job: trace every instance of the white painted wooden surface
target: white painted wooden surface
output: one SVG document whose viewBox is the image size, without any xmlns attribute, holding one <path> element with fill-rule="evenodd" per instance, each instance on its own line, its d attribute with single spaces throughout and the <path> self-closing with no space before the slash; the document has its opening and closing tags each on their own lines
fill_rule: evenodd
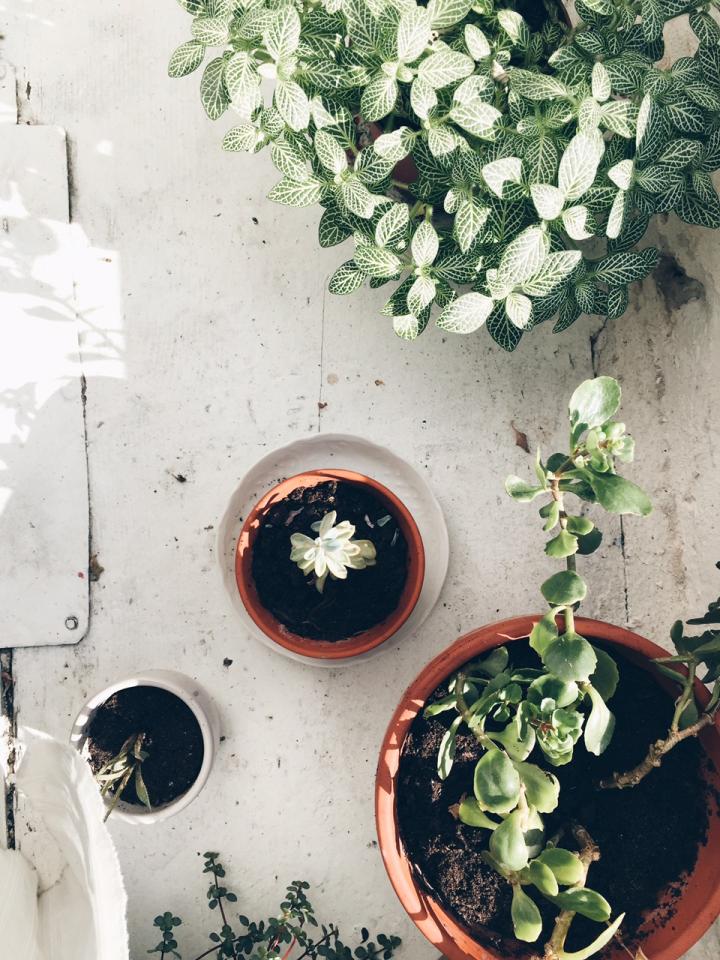
<svg viewBox="0 0 720 960">
<path fill-rule="evenodd" d="M 130 888 L 132 941 L 138 958 L 152 942 L 148 927 L 157 911 L 172 907 L 196 927 L 182 953 L 200 952 L 208 926 L 198 851 L 222 849 L 246 912 L 270 911 L 285 881 L 302 875 L 314 883 L 320 912 L 347 925 L 377 925 L 405 936 L 407 960 L 433 960 L 435 954 L 403 916 L 386 879 L 375 843 L 372 802 L 374 768 L 380 738 L 401 690 L 434 653 L 473 625 L 538 607 L 537 585 L 548 572 L 533 509 L 513 505 L 501 491 L 506 471 L 530 469 L 530 457 L 514 445 L 513 423 L 546 450 L 562 440 L 561 415 L 572 387 L 593 371 L 620 375 L 626 387 L 625 417 L 638 438 L 639 461 L 630 474 L 653 490 L 658 509 L 650 519 L 605 526 L 608 539 L 599 559 L 586 568 L 592 591 L 587 613 L 630 625 L 662 642 L 673 619 L 696 612 L 720 591 L 718 506 L 720 313 L 716 276 L 720 262 L 720 236 L 671 221 L 658 227 L 657 239 L 696 283 L 646 281 L 623 320 L 598 333 L 598 321 L 583 320 L 561 338 L 541 329 L 508 357 L 483 336 L 449 339 L 431 330 L 415 345 L 400 343 L 377 312 L 383 292 L 339 301 L 324 292 L 326 279 L 343 254 L 315 247 L 316 211 L 287 211 L 263 199 L 275 177 L 267 159 L 223 155 L 219 146 L 225 123 L 209 124 L 199 104 L 196 79 L 169 82 L 164 72 L 168 53 L 187 36 L 187 17 L 172 1 L 13 0 L 4 51 L 18 65 L 22 119 L 66 127 L 70 141 L 73 220 L 87 237 L 88 256 L 77 286 L 83 320 L 94 547 L 105 571 L 92 591 L 92 631 L 78 647 L 20 651 L 15 659 L 20 719 L 65 737 L 78 705 L 96 688 L 137 667 L 170 665 L 196 675 L 217 697 L 226 738 L 208 788 L 187 813 L 159 831 L 113 827 Z M 316 671 L 275 656 L 242 633 L 228 611 L 213 564 L 214 529 L 234 486 L 263 450 L 317 430 L 354 432 L 389 445 L 425 471 L 445 511 L 451 536 L 451 569 L 440 603 L 417 637 L 358 670 Z M 688 955 L 694 960 L 715 960 L 720 944 L 716 930 Z"/>
</svg>

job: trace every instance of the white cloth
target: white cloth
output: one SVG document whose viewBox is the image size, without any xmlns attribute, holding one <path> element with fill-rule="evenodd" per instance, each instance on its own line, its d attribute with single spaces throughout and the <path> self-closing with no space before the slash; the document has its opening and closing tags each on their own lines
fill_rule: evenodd
<svg viewBox="0 0 720 960">
<path fill-rule="evenodd" d="M 21 727 L 17 740 L 18 760 L 16 778 L 18 792 L 29 805 L 28 818 L 33 826 L 41 820 L 43 841 L 33 858 L 48 856 L 60 862 L 57 881 L 41 890 L 35 869 L 20 852 L 0 851 L 0 960 L 129 960 L 126 914 L 127 899 L 116 851 L 104 821 L 104 805 L 88 766 L 73 747 L 33 730 Z"/>
</svg>

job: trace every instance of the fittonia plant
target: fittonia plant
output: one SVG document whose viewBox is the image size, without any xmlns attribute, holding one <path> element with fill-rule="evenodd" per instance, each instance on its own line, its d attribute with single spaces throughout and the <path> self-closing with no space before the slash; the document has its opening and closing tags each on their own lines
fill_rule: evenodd
<svg viewBox="0 0 720 960">
<path fill-rule="evenodd" d="M 348 295 L 368 281 L 371 287 L 397 284 L 383 309 L 402 338 L 413 339 L 426 328 L 433 312 L 442 330 L 467 334 L 484 325 L 504 349 L 515 349 L 524 331 L 555 317 L 555 331 L 565 330 L 583 313 L 619 318 L 628 306 L 628 283 L 644 278 L 657 262 L 654 248 L 636 249 L 653 214 L 673 211 L 688 223 L 719 227 L 720 203 L 709 175 L 720 166 L 720 29 L 710 13 L 719 0 L 574 0 L 579 21 L 571 30 L 560 16 L 557 0 L 535 5 L 531 24 L 505 0 L 297 0 L 179 0 L 192 15 L 191 38 L 172 54 L 168 72 L 177 78 L 198 69 L 211 51 L 200 85 L 202 104 L 212 120 L 231 110 L 237 119 L 222 141 L 226 150 L 256 152 L 267 147 L 281 177 L 269 197 L 295 207 L 322 205 L 318 239 L 324 248 L 350 240 L 353 250 L 330 279 L 330 291 Z M 663 64 L 665 23 L 687 13 L 699 44 L 696 54 Z"/>
<path fill-rule="evenodd" d="M 355 526 L 346 520 L 336 524 L 337 515 L 336 511 L 330 511 L 320 520 L 311 524 L 311 529 L 318 534 L 315 538 L 299 533 L 292 534 L 290 559 L 295 562 L 303 573 L 314 574 L 314 584 L 319 593 L 323 592 L 328 575 L 335 579 L 346 579 L 349 569 L 361 570 L 376 564 L 376 552 L 374 544 L 370 540 L 354 539 Z"/>
<path fill-rule="evenodd" d="M 560 785 L 550 768 L 570 763 L 581 738 L 585 749 L 599 756 L 609 745 L 616 721 L 607 705 L 618 683 L 618 670 L 612 657 L 576 631 L 575 606 L 586 597 L 587 586 L 575 569 L 576 554 L 589 554 L 599 546 L 601 537 L 591 520 L 567 508 L 566 499 L 571 494 L 583 501 L 596 502 L 612 513 L 646 515 L 652 506 L 640 488 L 615 473 L 617 460 L 632 460 L 634 445 L 623 424 L 613 419 L 620 403 L 620 386 L 612 378 L 602 377 L 582 383 L 571 397 L 569 451 L 543 461 L 538 452 L 535 483 L 529 484 L 512 475 L 505 484 L 512 498 L 526 502 L 545 497 L 540 515 L 549 536 L 544 552 L 565 561 L 565 568 L 544 581 L 540 589 L 550 608 L 533 628 L 528 643 L 538 657 L 537 667 L 514 667 L 507 647 L 499 646 L 482 659 L 468 664 L 451 680 L 449 695 L 425 708 L 428 716 L 450 711 L 456 714 L 443 739 L 438 756 L 438 775 L 445 780 L 453 766 L 458 732 L 464 727 L 472 733 L 482 751 L 467 792 L 450 811 L 464 823 L 489 832 L 485 860 L 512 885 L 512 919 L 516 936 L 526 942 L 537 942 L 543 928 L 537 898 L 549 901 L 558 911 L 552 936 L 545 948 L 545 960 L 585 960 L 611 940 L 620 926 L 623 914 L 611 921 L 611 908 L 606 899 L 586 884 L 588 869 L 599 853 L 587 832 L 580 824 L 568 824 L 562 836 L 547 837 L 543 818 L 558 808 Z M 571 921 L 576 912 L 606 926 L 587 948 L 569 954 L 564 948 Z M 572 839 L 578 852 L 562 847 L 563 839 Z"/>
</svg>

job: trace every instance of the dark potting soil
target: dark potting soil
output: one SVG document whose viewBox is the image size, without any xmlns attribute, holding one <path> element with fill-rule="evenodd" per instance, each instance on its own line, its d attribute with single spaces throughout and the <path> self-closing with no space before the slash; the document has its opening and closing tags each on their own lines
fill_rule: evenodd
<svg viewBox="0 0 720 960">
<path fill-rule="evenodd" d="M 204 755 L 204 748 L 201 730 L 195 715 L 183 701 L 168 691 L 153 686 L 138 686 L 121 689 L 99 707 L 88 726 L 87 744 L 91 767 L 95 773 L 119 752 L 127 739 L 137 733 L 145 733 L 143 748 L 150 756 L 142 762 L 142 773 L 152 807 L 162 806 L 184 794 L 198 778 Z M 120 798 L 126 803 L 140 804 L 132 779 Z"/>
<path fill-rule="evenodd" d="M 686 741 L 665 757 L 662 765 L 633 789 L 599 791 L 597 783 L 614 772 L 632 768 L 645 756 L 648 745 L 666 732 L 672 713 L 672 699 L 649 674 L 609 647 L 619 666 L 621 680 L 610 704 L 617 721 L 614 737 L 604 755 L 595 758 L 579 741 L 571 764 L 551 769 L 560 780 L 560 805 L 545 821 L 549 837 L 573 820 L 584 825 L 601 850 L 601 859 L 591 866 L 587 884 L 604 895 L 613 907 L 613 916 L 626 911 L 621 933 L 626 944 L 632 944 L 642 922 L 642 913 L 656 906 L 660 896 L 669 886 L 675 899 L 681 894 L 683 874 L 692 869 L 708 829 L 708 796 L 702 770 L 708 760 L 696 739 Z M 478 941 L 500 948 L 505 956 L 527 956 L 528 947 L 513 938 L 510 916 L 511 887 L 481 859 L 480 852 L 487 847 L 488 832 L 456 822 L 447 809 L 466 792 L 472 792 L 472 775 L 480 753 L 474 737 L 466 732 L 458 736 L 456 759 L 450 776 L 443 783 L 435 773 L 439 743 L 453 716 L 450 712 L 428 719 L 418 715 L 403 746 L 398 779 L 398 817 L 403 846 L 420 881 L 447 910 L 457 917 Z M 568 940 L 569 949 L 581 949 L 600 933 L 600 925 L 576 916 Z M 514 666 L 536 666 L 537 659 L 525 640 L 508 644 Z M 545 925 L 539 943 L 546 942 L 552 929 L 553 908 L 536 895 Z M 437 689 L 428 702 L 448 694 L 445 684 Z M 672 898 L 662 919 L 669 920 L 674 912 Z M 561 844 L 571 847 L 567 833 Z M 539 762 L 535 752 L 530 759 Z"/>
<path fill-rule="evenodd" d="M 304 637 L 335 642 L 368 630 L 388 617 L 397 607 L 407 579 L 408 546 L 395 518 L 384 502 L 365 488 L 343 481 L 329 481 L 313 487 L 295 489 L 289 496 L 270 507 L 264 517 L 253 546 L 252 573 L 259 599 L 265 608 L 292 632 Z M 315 537 L 310 525 L 333 510 L 337 511 L 337 522 L 347 520 L 355 526 L 355 539 L 370 539 L 377 551 L 376 565 L 360 570 L 349 570 L 347 580 L 336 580 L 328 576 L 322 593 L 317 591 L 312 577 L 307 577 L 290 558 L 290 536 L 296 532 Z M 390 520 L 379 526 L 378 521 L 389 515 Z"/>
</svg>

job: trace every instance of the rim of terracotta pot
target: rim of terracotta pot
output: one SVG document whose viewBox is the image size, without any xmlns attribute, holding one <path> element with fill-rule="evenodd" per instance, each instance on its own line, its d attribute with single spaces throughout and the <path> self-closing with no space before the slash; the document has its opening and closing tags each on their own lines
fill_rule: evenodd
<svg viewBox="0 0 720 960">
<path fill-rule="evenodd" d="M 425 553 L 422 538 L 411 512 L 392 491 L 371 477 L 354 471 L 332 468 L 323 468 L 297 474 L 276 485 L 260 499 L 245 520 L 238 539 L 235 556 L 235 570 L 237 586 L 244 605 L 251 618 L 271 641 L 296 654 L 314 659 L 333 660 L 346 659 L 364 654 L 385 642 L 405 623 L 416 605 L 422 589 L 425 570 Z M 265 515 L 271 506 L 288 496 L 297 487 L 315 486 L 329 480 L 336 480 L 371 489 L 393 515 L 408 545 L 408 565 L 407 578 L 397 606 L 389 616 L 373 627 L 355 636 L 337 641 L 326 641 L 306 638 L 292 632 L 261 604 L 252 577 L 252 547 Z"/>
<path fill-rule="evenodd" d="M 376 823 L 380 849 L 392 886 L 409 916 L 429 941 L 450 960 L 503 960 L 503 955 L 490 946 L 477 943 L 466 928 L 440 905 L 416 878 L 402 847 L 397 821 L 396 782 L 402 748 L 411 725 L 436 687 L 461 665 L 498 645 L 526 638 L 541 615 L 517 617 L 487 625 L 464 635 L 429 663 L 404 693 L 390 723 L 381 748 L 376 781 Z M 720 913 L 720 819 L 715 800 L 706 843 L 700 846 L 694 871 L 685 879 L 681 898 L 673 903 L 676 911 L 668 921 L 653 923 L 653 916 L 662 913 L 664 900 L 646 916 L 647 936 L 641 945 L 651 960 L 679 960 L 702 936 Z M 624 656 L 650 671 L 649 659 L 668 654 L 663 649 L 630 630 L 597 620 L 576 617 L 577 628 L 583 635 L 623 647 Z M 703 776 L 717 797 L 720 789 L 720 736 L 717 723 L 701 732 L 700 740 L 714 767 Z M 627 954 L 618 946 L 602 954 L 604 960 L 627 960 Z M 696 680 L 696 694 L 702 704 L 710 698 L 707 689 Z M 670 683 L 654 673 L 660 685 L 665 687 Z"/>
<path fill-rule="evenodd" d="M 85 757 L 88 726 L 98 709 L 114 694 L 124 689 L 141 686 L 155 687 L 173 694 L 191 710 L 199 725 L 203 742 L 203 759 L 197 778 L 184 793 L 167 803 L 149 810 L 142 806 L 119 801 L 109 820 L 146 825 L 159 823 L 177 814 L 195 800 L 206 784 L 213 764 L 220 735 L 220 724 L 216 706 L 203 686 L 192 678 L 177 671 L 157 669 L 139 672 L 110 684 L 90 698 L 75 720 L 70 737 L 71 744 Z"/>
</svg>

